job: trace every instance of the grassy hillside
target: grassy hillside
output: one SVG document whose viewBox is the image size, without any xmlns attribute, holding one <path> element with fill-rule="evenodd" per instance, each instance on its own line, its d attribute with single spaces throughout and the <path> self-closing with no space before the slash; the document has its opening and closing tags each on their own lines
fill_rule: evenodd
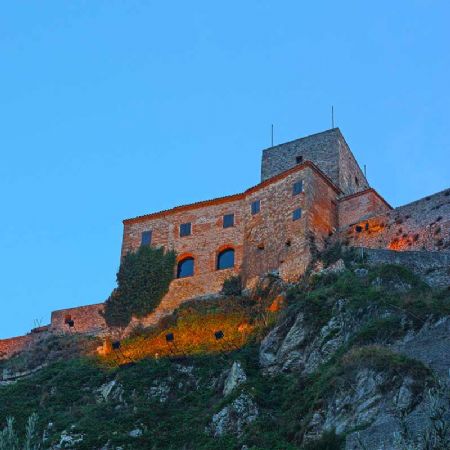
<svg viewBox="0 0 450 450">
<path fill-rule="evenodd" d="M 4 424 L 8 416 L 16 417 L 16 431 L 23 434 L 27 418 L 37 412 L 39 436 L 45 431 L 46 439 L 42 448 L 57 448 L 62 433 L 77 443 L 65 448 L 90 449 L 240 449 L 245 444 L 250 449 L 340 449 L 345 439 L 345 433 L 338 436 L 331 429 L 318 440 L 307 443 L 305 436 L 310 419 L 338 390 L 352 384 L 361 367 L 384 374 L 382 389 L 389 393 L 404 377 L 412 380 L 412 388 L 419 396 L 425 386 L 433 386 L 435 379 L 432 370 L 421 362 L 396 353 L 388 344 L 422 327 L 424 323 L 450 314 L 450 292 L 432 290 L 404 268 L 392 266 L 369 269 L 366 276 L 358 276 L 353 269 L 312 278 L 288 289 L 286 306 L 282 311 L 270 313 L 266 310 L 276 294 L 269 289 L 251 297 L 229 297 L 185 305 L 172 317 L 154 329 L 140 330 L 123 342 L 120 351 L 108 350 L 105 356 L 94 356 L 91 351 L 98 343 L 94 341 L 60 342 L 51 345 L 64 348 L 51 359 L 33 360 L 29 354 L 3 364 L 3 368 L 44 363 L 49 365 L 36 374 L 11 385 L 0 387 L 0 423 Z M 360 318 L 363 324 L 312 373 L 305 375 L 294 369 L 278 371 L 270 376 L 262 370 L 259 362 L 260 341 L 275 325 L 279 327 L 300 313 L 306 318 L 311 339 L 320 334 L 335 313 L 336 304 L 343 298 L 352 316 Z M 245 424 L 241 432 L 213 437 L 210 431 L 212 417 L 244 395 L 251 398 L 258 408 L 257 419 Z M 240 361 L 247 379 L 227 395 L 223 394 L 224 381 L 234 361 Z M 167 333 L 174 333 L 176 349 L 171 349 L 164 339 Z M 216 340 L 214 334 L 218 330 L 224 330 L 225 340 Z M 334 339 L 332 333 L 322 338 L 324 342 Z M 87 356 L 80 356 L 84 347 L 89 349 Z"/>
</svg>

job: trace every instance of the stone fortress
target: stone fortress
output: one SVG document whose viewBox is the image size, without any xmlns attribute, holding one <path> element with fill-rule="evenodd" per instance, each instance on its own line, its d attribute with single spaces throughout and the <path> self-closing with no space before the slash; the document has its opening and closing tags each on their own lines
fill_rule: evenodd
<svg viewBox="0 0 450 450">
<path fill-rule="evenodd" d="M 199 202 L 124 220 L 124 228 L 121 255 L 134 251 L 141 245 L 162 246 L 176 251 L 178 259 L 175 278 L 157 309 L 139 322 L 145 326 L 155 324 L 186 300 L 219 293 L 225 280 L 233 275 L 240 275 L 246 287 L 252 287 L 262 274 L 275 271 L 285 281 L 295 281 L 304 273 L 315 251 L 323 249 L 327 242 L 339 241 L 348 246 L 404 252 L 410 260 L 418 259 L 419 252 L 426 254 L 431 268 L 438 256 L 450 264 L 450 188 L 404 206 L 393 209 L 369 184 L 339 129 L 335 128 L 269 148 L 262 152 L 261 182 L 241 193 Z M 0 358 L 12 355 L 43 335 L 73 332 L 103 335 L 109 332 L 101 314 L 103 303 L 52 312 L 50 325 L 33 330 L 27 335 L 0 341 Z M 67 324 L 69 319 L 76 325 L 70 330 Z M 130 328 L 138 323 L 134 318 Z"/>
</svg>

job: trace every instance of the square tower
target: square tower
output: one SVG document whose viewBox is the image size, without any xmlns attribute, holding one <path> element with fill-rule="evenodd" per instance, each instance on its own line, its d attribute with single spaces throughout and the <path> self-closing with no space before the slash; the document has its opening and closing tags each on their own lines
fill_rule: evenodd
<svg viewBox="0 0 450 450">
<path fill-rule="evenodd" d="M 305 161 L 311 161 L 330 178 L 335 185 L 342 190 L 344 196 L 368 189 L 369 184 L 338 127 L 329 130 L 285 143 L 263 150 L 261 170 L 261 180 L 263 181 L 289 169 Z"/>
</svg>

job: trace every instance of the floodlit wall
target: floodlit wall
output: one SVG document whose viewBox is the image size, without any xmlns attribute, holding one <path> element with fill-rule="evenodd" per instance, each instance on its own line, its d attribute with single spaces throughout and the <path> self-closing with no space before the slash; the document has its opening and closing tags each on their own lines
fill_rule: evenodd
<svg viewBox="0 0 450 450">
<path fill-rule="evenodd" d="M 409 250 L 450 251 L 450 188 L 443 191 L 395 209 L 356 222 L 342 228 L 338 236 L 347 246 L 387 249 L 401 251 Z"/>
</svg>

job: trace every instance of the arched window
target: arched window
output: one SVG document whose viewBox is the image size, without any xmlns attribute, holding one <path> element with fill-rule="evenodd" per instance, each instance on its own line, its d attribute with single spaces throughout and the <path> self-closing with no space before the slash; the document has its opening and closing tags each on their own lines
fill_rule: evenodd
<svg viewBox="0 0 450 450">
<path fill-rule="evenodd" d="M 193 276 L 194 274 L 194 258 L 192 257 L 186 257 L 178 262 L 177 269 L 177 278 L 181 278 Z"/>
<path fill-rule="evenodd" d="M 234 267 L 234 249 L 230 248 L 227 248 L 219 253 L 217 259 L 217 270 L 220 270 Z"/>
</svg>

